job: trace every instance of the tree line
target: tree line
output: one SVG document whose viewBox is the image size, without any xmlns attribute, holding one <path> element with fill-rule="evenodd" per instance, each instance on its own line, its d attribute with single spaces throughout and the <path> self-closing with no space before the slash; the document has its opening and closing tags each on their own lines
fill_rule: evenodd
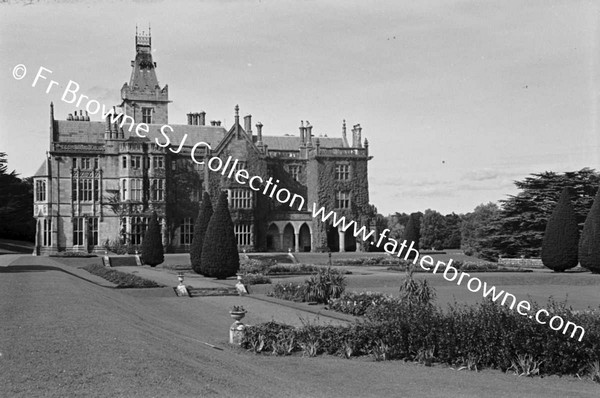
<svg viewBox="0 0 600 398">
<path fill-rule="evenodd" d="M 33 215 L 33 181 L 32 177 L 21 179 L 15 171 L 8 172 L 8 163 L 6 153 L 0 151 L 0 238 L 7 239 L 31 241 L 35 241 L 35 221 Z"/>
<path fill-rule="evenodd" d="M 586 219 L 590 211 L 600 184 L 600 174 L 588 167 L 577 171 L 561 173 L 552 172 L 534 173 L 519 181 L 514 182 L 519 191 L 516 195 L 511 195 L 497 203 L 491 202 L 479 205 L 471 212 L 464 214 L 453 213 L 445 215 L 431 209 L 415 213 L 419 219 L 420 237 L 420 247 L 427 249 L 462 249 L 466 254 L 489 260 L 496 260 L 500 257 L 540 257 L 542 253 L 542 245 L 548 222 L 564 190 L 568 189 L 574 220 L 579 236 L 582 233 Z M 390 237 L 398 238 L 402 236 L 409 217 L 407 213 L 396 213 L 383 218 L 381 223 L 391 230 Z"/>
</svg>

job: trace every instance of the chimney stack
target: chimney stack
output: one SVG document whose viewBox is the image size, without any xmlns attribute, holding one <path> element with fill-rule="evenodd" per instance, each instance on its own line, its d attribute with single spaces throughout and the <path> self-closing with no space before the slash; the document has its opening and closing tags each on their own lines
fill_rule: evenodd
<svg viewBox="0 0 600 398">
<path fill-rule="evenodd" d="M 352 131 L 352 147 L 355 148 L 359 146 L 361 144 L 357 143 L 358 134 L 357 136 L 357 130 L 358 124 L 357 124 L 353 126 Z"/>
<path fill-rule="evenodd" d="M 312 125 L 308 122 L 310 121 L 306 121 L 306 125 L 305 129 L 306 133 L 306 140 L 309 146 L 312 146 Z"/>
<path fill-rule="evenodd" d="M 198 125 L 203 126 L 205 125 L 205 119 L 206 113 L 203 111 L 202 110 L 199 114 L 199 116 Z"/>
<path fill-rule="evenodd" d="M 192 125 L 192 113 L 188 113 L 187 116 L 188 125 Z"/>
<path fill-rule="evenodd" d="M 361 137 L 362 133 L 362 128 L 359 123 L 357 129 L 357 141 L 358 147 L 362 147 L 362 141 Z"/>
<path fill-rule="evenodd" d="M 299 128 L 300 134 L 300 142 L 301 146 L 304 146 L 306 142 L 304 122 L 301 119 L 301 124 Z"/>
<path fill-rule="evenodd" d="M 246 115 L 244 118 L 244 130 L 245 130 L 247 134 L 252 135 L 251 124 L 251 115 Z"/>
<path fill-rule="evenodd" d="M 263 126 L 261 122 L 259 122 L 256 124 L 257 132 L 257 143 L 258 145 L 262 145 L 262 128 Z"/>
</svg>

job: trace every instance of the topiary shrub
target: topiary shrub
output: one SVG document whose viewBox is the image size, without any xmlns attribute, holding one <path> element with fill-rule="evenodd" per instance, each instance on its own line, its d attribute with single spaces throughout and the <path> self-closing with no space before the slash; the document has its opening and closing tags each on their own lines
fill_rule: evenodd
<svg viewBox="0 0 600 398">
<path fill-rule="evenodd" d="M 556 272 L 562 272 L 578 265 L 578 253 L 579 233 L 576 215 L 572 206 L 568 187 L 564 188 L 553 212 L 547 222 L 542 245 L 541 258 L 544 265 Z"/>
<path fill-rule="evenodd" d="M 590 211 L 587 216 L 584 225 L 579 246 L 579 258 L 581 266 L 589 270 L 594 273 L 600 273 L 600 188 L 597 193 Z"/>
<path fill-rule="evenodd" d="M 142 251 L 141 256 L 144 263 L 153 267 L 164 262 L 164 249 L 162 243 L 162 236 L 156 212 L 153 212 L 147 230 L 146 230 L 142 244 Z"/>
<path fill-rule="evenodd" d="M 203 245 L 208 225 L 213 214 L 213 210 L 210 196 L 208 192 L 204 192 L 200 210 L 194 226 L 194 232 L 192 243 L 190 249 L 190 260 L 192 268 L 196 273 L 204 275 L 205 274 L 202 267 L 201 258 Z"/>
<path fill-rule="evenodd" d="M 410 216 L 404 231 L 403 239 L 405 239 L 409 248 L 412 241 L 414 242 L 413 249 L 419 251 L 420 231 L 420 225 L 419 218 L 417 213 L 412 213 Z M 414 258 L 414 252 L 411 251 L 410 259 Z"/>
<path fill-rule="evenodd" d="M 224 279 L 228 277 L 235 276 L 239 269 L 239 257 L 237 247 L 237 241 L 234 230 L 234 227 L 228 207 L 227 192 L 222 192 L 217 203 L 214 213 L 211 218 L 205 235 L 201 257 L 202 270 L 205 276 L 214 277 L 218 279 Z"/>
</svg>

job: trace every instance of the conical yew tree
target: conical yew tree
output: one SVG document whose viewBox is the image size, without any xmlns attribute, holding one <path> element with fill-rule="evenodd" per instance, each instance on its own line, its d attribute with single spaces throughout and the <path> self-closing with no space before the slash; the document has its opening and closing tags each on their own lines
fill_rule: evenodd
<svg viewBox="0 0 600 398">
<path fill-rule="evenodd" d="M 142 250 L 141 257 L 143 262 L 153 267 L 164 262 L 164 251 L 162 243 L 162 235 L 156 212 L 153 212 L 149 222 L 148 228 L 146 229 L 142 245 Z"/>
<path fill-rule="evenodd" d="M 235 276 L 239 269 L 239 257 L 237 247 L 237 241 L 234 230 L 234 227 L 228 207 L 227 192 L 222 192 L 217 203 L 214 213 L 210 220 L 205 236 L 201 256 L 202 269 L 205 276 L 214 277 L 218 279 L 224 279 L 228 277 Z"/>
<path fill-rule="evenodd" d="M 587 216 L 585 221 L 579 246 L 579 258 L 581 266 L 589 270 L 594 273 L 600 273 L 600 188 L 599 188 L 590 211 Z"/>
<path fill-rule="evenodd" d="M 556 272 L 562 272 L 578 265 L 578 251 L 579 233 L 576 215 L 571 202 L 571 196 L 568 188 L 564 188 L 553 212 L 547 222 L 542 244 L 541 258 L 544 265 Z"/>
<path fill-rule="evenodd" d="M 406 243 L 410 248 L 411 242 L 414 242 L 413 249 L 418 251 L 419 249 L 420 231 L 419 218 L 417 213 L 412 213 L 409 217 L 406 227 L 405 227 L 403 239 L 406 239 Z M 414 258 L 415 254 L 411 251 L 410 259 Z"/>
<path fill-rule="evenodd" d="M 192 243 L 190 249 L 190 259 L 192 268 L 195 272 L 203 275 L 205 274 L 202 268 L 201 257 L 203 245 L 208 225 L 213 214 L 213 210 L 210 196 L 208 192 L 204 192 L 199 213 L 194 226 L 193 237 Z"/>
</svg>

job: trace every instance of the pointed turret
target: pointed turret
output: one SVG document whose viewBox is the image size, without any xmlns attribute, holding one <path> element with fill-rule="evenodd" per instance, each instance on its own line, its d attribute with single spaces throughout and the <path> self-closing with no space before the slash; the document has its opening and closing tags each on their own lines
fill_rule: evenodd
<svg viewBox="0 0 600 398">
<path fill-rule="evenodd" d="M 161 89 L 155 71 L 157 64 L 153 61 L 151 45 L 151 34 L 139 33 L 136 26 L 136 36 L 135 40 L 136 50 L 136 58 L 130 63 L 133 68 L 129 83 L 125 83 L 121 90 L 121 97 L 123 101 L 121 105 L 125 114 L 134 118 L 136 123 L 159 124 L 168 124 L 168 85 Z"/>
</svg>

